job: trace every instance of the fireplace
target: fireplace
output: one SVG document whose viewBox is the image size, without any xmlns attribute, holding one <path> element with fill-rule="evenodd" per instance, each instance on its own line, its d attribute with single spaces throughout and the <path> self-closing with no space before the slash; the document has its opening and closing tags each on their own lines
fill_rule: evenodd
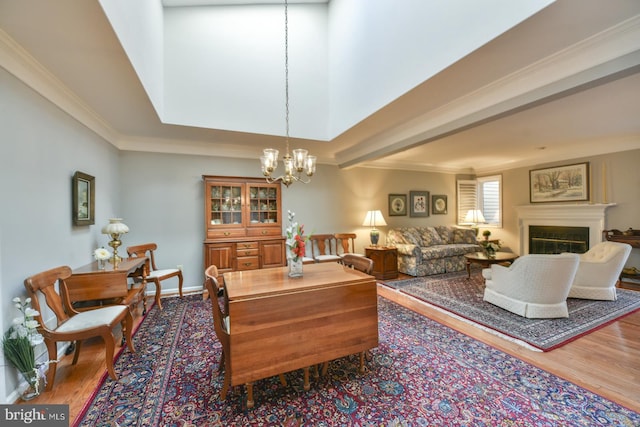
<svg viewBox="0 0 640 427">
<path fill-rule="evenodd" d="M 531 225 L 529 228 L 529 253 L 534 254 L 557 254 L 565 252 L 576 253 L 583 253 L 587 251 L 589 247 L 589 227 L 559 226 L 545 226 Z"/>
<path fill-rule="evenodd" d="M 584 245 L 584 250 L 582 246 L 575 252 L 584 252 L 597 243 L 602 241 L 602 234 L 605 229 L 605 209 L 616 205 L 612 203 L 608 204 L 594 204 L 570 204 L 536 204 L 517 206 L 519 233 L 519 255 L 531 253 L 530 248 L 531 238 L 530 227 L 574 227 L 588 230 Z M 569 252 L 563 249 L 568 242 L 557 242 L 559 247 L 554 250 Z M 573 237 L 569 236 L 560 240 L 573 240 Z"/>
</svg>

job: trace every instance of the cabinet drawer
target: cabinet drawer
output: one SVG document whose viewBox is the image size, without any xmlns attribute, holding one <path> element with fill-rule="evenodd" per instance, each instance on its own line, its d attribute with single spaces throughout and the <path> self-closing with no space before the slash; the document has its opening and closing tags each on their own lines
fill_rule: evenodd
<svg viewBox="0 0 640 427">
<path fill-rule="evenodd" d="M 227 238 L 244 237 L 246 234 L 244 229 L 225 229 L 221 230 L 207 230 L 207 239 L 218 239 Z"/>
<path fill-rule="evenodd" d="M 236 255 L 238 258 L 243 257 L 257 257 L 259 254 L 259 250 L 258 248 L 252 249 L 243 249 L 239 247 L 238 247 L 236 251 Z"/>
<path fill-rule="evenodd" d="M 272 227 L 268 228 L 264 227 L 266 228 L 248 228 L 247 233 L 248 236 L 255 236 L 253 237 L 262 236 L 281 236 L 282 232 L 280 228 L 278 227 Z"/>
<path fill-rule="evenodd" d="M 237 270 L 249 270 L 258 269 L 259 267 L 259 257 L 257 256 L 252 256 L 250 257 L 238 257 L 237 260 Z"/>
<path fill-rule="evenodd" d="M 236 247 L 238 251 L 242 250 L 257 249 L 259 248 L 258 243 L 257 241 L 250 241 L 248 242 L 237 242 Z"/>
</svg>

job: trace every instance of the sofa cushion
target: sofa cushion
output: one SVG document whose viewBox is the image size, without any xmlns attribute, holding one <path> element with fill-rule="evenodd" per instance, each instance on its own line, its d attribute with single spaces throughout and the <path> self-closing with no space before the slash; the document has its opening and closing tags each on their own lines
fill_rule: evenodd
<svg viewBox="0 0 640 427">
<path fill-rule="evenodd" d="M 408 227 L 410 228 L 403 229 L 403 236 L 405 240 L 406 240 L 408 244 L 413 244 L 417 246 L 423 246 L 421 232 L 417 230 L 417 229 L 413 227 Z"/>
<path fill-rule="evenodd" d="M 438 233 L 442 241 L 442 244 L 446 244 L 453 243 L 453 232 L 455 229 L 455 227 L 449 226 L 436 226 L 435 229 Z"/>
<path fill-rule="evenodd" d="M 475 244 L 477 241 L 476 234 L 476 230 L 472 229 L 459 229 L 454 229 L 453 238 L 453 243 L 458 243 Z"/>
<path fill-rule="evenodd" d="M 431 246 L 444 244 L 440 236 L 434 227 L 425 227 L 420 229 L 422 232 L 421 238 L 422 237 L 423 246 Z"/>
<path fill-rule="evenodd" d="M 390 229 L 387 235 L 387 243 L 393 245 L 403 245 L 410 244 L 405 238 L 404 236 L 403 229 Z"/>
</svg>

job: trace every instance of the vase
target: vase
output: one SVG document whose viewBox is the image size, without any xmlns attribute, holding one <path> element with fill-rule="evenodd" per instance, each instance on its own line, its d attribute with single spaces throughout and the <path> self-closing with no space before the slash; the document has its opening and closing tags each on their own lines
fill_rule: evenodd
<svg viewBox="0 0 640 427">
<path fill-rule="evenodd" d="M 23 377 L 27 382 L 27 386 L 21 393 L 21 399 L 25 401 L 31 400 L 38 396 L 43 390 L 44 384 L 43 378 L 35 371 L 23 372 L 21 373 Z"/>
<path fill-rule="evenodd" d="M 291 277 L 302 277 L 303 275 L 303 266 L 302 257 L 298 257 L 297 259 L 293 258 L 289 258 L 288 261 L 288 276 Z"/>
<path fill-rule="evenodd" d="M 99 259 L 97 260 L 98 270 L 104 270 L 106 265 L 106 260 Z"/>
<path fill-rule="evenodd" d="M 494 259 L 496 255 L 495 252 L 495 250 L 491 249 L 485 249 L 485 253 L 488 259 Z"/>
</svg>

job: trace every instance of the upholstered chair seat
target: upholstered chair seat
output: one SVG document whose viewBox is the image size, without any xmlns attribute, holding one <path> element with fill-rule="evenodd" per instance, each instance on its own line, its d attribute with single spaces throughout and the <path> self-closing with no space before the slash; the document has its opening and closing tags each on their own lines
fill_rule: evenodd
<svg viewBox="0 0 640 427">
<path fill-rule="evenodd" d="M 579 265 L 579 254 L 567 254 L 556 255 L 534 254 L 525 255 L 517 259 L 508 267 L 497 264 L 492 264 L 490 269 L 483 270 L 483 275 L 485 282 L 484 300 L 521 316 L 529 318 L 553 318 L 568 317 L 567 296 Z"/>
<path fill-rule="evenodd" d="M 602 300 L 617 300 L 616 285 L 620 275 L 631 252 L 631 245 L 624 243 L 605 241 L 595 245 L 588 251 L 580 256 L 580 263 L 569 294 L 571 298 Z"/>
</svg>

